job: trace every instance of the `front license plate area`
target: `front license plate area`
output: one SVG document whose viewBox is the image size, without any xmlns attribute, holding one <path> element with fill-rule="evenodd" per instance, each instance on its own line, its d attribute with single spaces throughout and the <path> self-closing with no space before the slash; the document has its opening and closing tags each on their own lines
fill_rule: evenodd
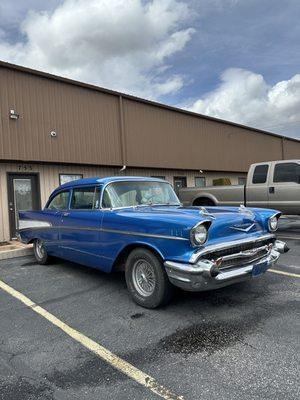
<svg viewBox="0 0 300 400">
<path fill-rule="evenodd" d="M 264 262 L 253 266 L 252 272 L 252 276 L 255 277 L 256 277 L 262 274 L 266 271 L 268 267 L 268 263 L 266 262 Z"/>
</svg>

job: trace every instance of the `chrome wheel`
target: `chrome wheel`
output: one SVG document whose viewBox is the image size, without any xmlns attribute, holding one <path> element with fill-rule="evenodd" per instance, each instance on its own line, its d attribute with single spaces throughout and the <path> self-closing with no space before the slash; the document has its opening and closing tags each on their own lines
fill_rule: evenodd
<svg viewBox="0 0 300 400">
<path fill-rule="evenodd" d="M 139 294 L 146 297 L 152 295 L 155 289 L 156 285 L 156 279 L 154 269 L 148 261 L 142 259 L 135 262 L 133 266 L 132 273 L 132 280 L 135 288 Z"/>
<path fill-rule="evenodd" d="M 41 240 L 37 240 L 35 245 L 36 253 L 36 254 L 39 259 L 43 259 L 45 255 L 45 250 L 43 244 Z"/>
</svg>

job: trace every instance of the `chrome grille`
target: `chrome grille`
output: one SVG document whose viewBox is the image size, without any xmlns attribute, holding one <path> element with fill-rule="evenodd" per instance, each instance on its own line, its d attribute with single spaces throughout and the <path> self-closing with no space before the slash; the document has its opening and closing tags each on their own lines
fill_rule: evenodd
<svg viewBox="0 0 300 400">
<path fill-rule="evenodd" d="M 257 243 L 247 243 L 211 253 L 209 257 L 211 261 L 215 261 L 220 258 L 222 258 L 222 262 L 220 266 L 220 270 L 224 269 L 228 269 L 237 267 L 244 266 L 260 259 L 268 255 L 271 250 L 274 239 L 268 239 Z"/>
</svg>

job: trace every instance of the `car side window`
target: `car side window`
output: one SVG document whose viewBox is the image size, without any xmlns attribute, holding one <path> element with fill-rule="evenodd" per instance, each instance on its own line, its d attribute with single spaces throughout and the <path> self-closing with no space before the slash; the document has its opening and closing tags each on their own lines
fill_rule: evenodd
<svg viewBox="0 0 300 400">
<path fill-rule="evenodd" d="M 264 165 L 257 165 L 254 170 L 252 181 L 253 184 L 259 184 L 266 183 L 267 179 L 268 172 L 269 166 L 270 165 L 266 164 Z"/>
<path fill-rule="evenodd" d="M 281 182 L 291 182 L 300 183 L 300 164 L 294 163 L 280 163 L 275 165 L 273 181 L 278 183 Z"/>
<path fill-rule="evenodd" d="M 62 191 L 64 192 L 60 192 L 55 196 L 54 196 L 50 202 L 47 207 L 47 209 L 52 210 L 64 210 L 68 208 L 69 195 L 69 191 Z"/>
<path fill-rule="evenodd" d="M 90 210 L 99 208 L 99 188 L 92 186 L 93 187 L 88 187 L 74 188 L 73 190 L 70 208 L 73 209 Z"/>
</svg>

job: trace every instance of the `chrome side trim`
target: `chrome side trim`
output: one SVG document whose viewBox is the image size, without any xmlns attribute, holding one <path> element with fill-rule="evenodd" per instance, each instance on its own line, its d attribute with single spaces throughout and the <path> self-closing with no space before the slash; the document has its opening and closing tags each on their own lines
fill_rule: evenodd
<svg viewBox="0 0 300 400">
<path fill-rule="evenodd" d="M 136 236 L 147 237 L 163 239 L 172 240 L 178 240 L 189 241 L 189 239 L 181 237 L 176 236 L 164 235 L 146 233 L 140 232 L 130 231 L 126 231 L 113 229 L 99 228 L 86 227 L 66 226 L 61 226 L 55 225 L 57 226 L 34 227 L 30 227 L 19 229 L 19 231 L 29 230 L 34 229 L 46 229 L 44 228 L 51 229 L 73 230 L 84 231 L 93 231 L 104 232 L 120 234 L 127 235 Z"/>
<path fill-rule="evenodd" d="M 260 237 L 251 238 L 239 239 L 237 240 L 224 243 L 213 245 L 208 246 L 204 248 L 200 249 L 194 253 L 192 255 L 189 260 L 189 262 L 193 264 L 201 257 L 205 255 L 214 251 L 227 249 L 228 248 L 238 245 L 248 243 L 254 243 L 262 241 L 268 239 L 274 239 L 276 235 L 272 234 L 267 234 Z"/>
<path fill-rule="evenodd" d="M 30 219 L 26 220 L 24 219 L 20 219 L 19 222 L 18 227 L 19 225 L 19 230 L 29 229 L 36 228 L 52 227 L 52 225 L 50 222 L 37 220 Z"/>
<path fill-rule="evenodd" d="M 163 235 L 146 233 L 140 232 L 130 231 L 126 231 L 111 229 L 102 228 L 101 231 L 105 232 L 121 234 L 128 235 L 137 236 L 148 237 L 164 239 L 173 240 L 180 240 L 189 241 L 189 239 L 181 237 L 175 236 Z"/>
</svg>

